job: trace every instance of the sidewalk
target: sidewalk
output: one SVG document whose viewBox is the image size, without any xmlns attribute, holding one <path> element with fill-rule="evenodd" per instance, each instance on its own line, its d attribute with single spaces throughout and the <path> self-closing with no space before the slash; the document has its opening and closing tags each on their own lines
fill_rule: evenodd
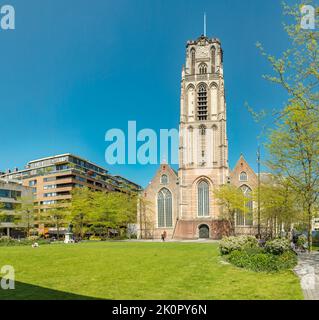
<svg viewBox="0 0 319 320">
<path fill-rule="evenodd" d="M 297 274 L 301 281 L 301 285 L 304 295 L 305 300 L 319 300 L 319 253 L 317 250 L 316 252 L 306 253 L 302 253 L 298 254 L 298 259 L 299 261 L 297 266 L 295 267 L 294 272 Z"/>
</svg>

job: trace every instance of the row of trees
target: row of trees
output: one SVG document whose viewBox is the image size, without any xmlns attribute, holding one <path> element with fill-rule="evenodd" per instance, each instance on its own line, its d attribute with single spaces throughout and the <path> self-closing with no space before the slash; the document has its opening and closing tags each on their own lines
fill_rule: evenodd
<svg viewBox="0 0 319 320">
<path fill-rule="evenodd" d="M 317 29 L 306 29 L 302 22 L 302 7 L 306 4 L 316 8 L 315 0 L 308 0 L 292 6 L 284 4 L 283 7 L 287 22 L 284 27 L 290 41 L 290 47 L 278 57 L 267 53 L 261 44 L 257 44 L 262 54 L 270 64 L 272 71 L 263 77 L 267 80 L 282 88 L 286 92 L 287 99 L 283 107 L 275 108 L 273 112 L 263 111 L 259 113 L 253 112 L 266 130 L 267 141 L 265 145 L 269 155 L 269 159 L 266 164 L 276 179 L 277 186 L 268 187 L 260 193 L 266 199 L 263 204 L 266 214 L 274 218 L 279 216 L 285 220 L 306 222 L 307 226 L 309 249 L 311 248 L 312 238 L 312 220 L 318 212 L 319 182 L 319 55 L 318 45 L 319 33 Z M 317 27 L 319 24 L 319 17 L 318 13 L 314 16 Z"/>
<path fill-rule="evenodd" d="M 231 234 L 235 235 L 235 219 L 237 214 L 248 215 L 252 214 L 257 221 L 257 202 L 260 201 L 260 218 L 262 233 L 263 236 L 267 236 L 274 237 L 279 235 L 278 227 L 284 227 L 286 232 L 291 231 L 292 227 L 301 227 L 307 225 L 308 221 L 308 213 L 304 211 L 302 204 L 302 196 L 291 187 L 289 180 L 278 177 L 271 176 L 268 182 L 261 184 L 259 197 L 258 188 L 249 193 L 244 194 L 241 189 L 229 184 L 222 186 L 214 191 L 214 196 L 222 209 L 222 218 L 230 222 Z M 251 212 L 250 202 L 254 202 L 253 211 Z"/>
<path fill-rule="evenodd" d="M 0 220 L 5 221 L 10 216 L 12 217 L 11 221 L 21 225 L 24 229 L 27 237 L 31 235 L 35 223 L 48 227 L 52 227 L 56 228 L 57 237 L 60 238 L 61 230 L 71 224 L 73 225 L 73 231 L 77 237 L 83 238 L 86 233 L 103 237 L 108 237 L 110 229 L 116 229 L 119 234 L 122 227 L 126 228 L 128 224 L 136 222 L 137 198 L 136 194 L 129 194 L 117 192 L 111 192 L 107 193 L 94 191 L 88 188 L 75 188 L 72 192 L 72 197 L 70 201 L 64 201 L 50 206 L 43 212 L 37 213 L 32 199 L 22 198 L 19 205 L 12 211 L 6 211 L 5 208 L 0 208 Z"/>
</svg>

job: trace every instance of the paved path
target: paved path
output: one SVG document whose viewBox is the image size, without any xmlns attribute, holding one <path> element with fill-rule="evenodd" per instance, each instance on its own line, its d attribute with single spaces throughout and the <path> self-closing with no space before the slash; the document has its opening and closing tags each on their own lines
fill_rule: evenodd
<svg viewBox="0 0 319 320">
<path fill-rule="evenodd" d="M 194 243 L 218 243 L 219 241 L 220 240 L 205 239 L 187 240 L 180 240 L 170 239 L 166 239 L 165 242 L 177 242 Z M 125 240 L 120 240 L 118 241 L 129 242 L 162 242 L 162 240 L 160 239 L 127 239 Z"/>
<path fill-rule="evenodd" d="M 299 261 L 297 265 L 294 270 L 299 277 L 301 281 L 301 285 L 304 295 L 305 300 L 319 300 L 319 251 L 313 252 L 309 254 L 305 253 L 298 254 Z"/>
</svg>

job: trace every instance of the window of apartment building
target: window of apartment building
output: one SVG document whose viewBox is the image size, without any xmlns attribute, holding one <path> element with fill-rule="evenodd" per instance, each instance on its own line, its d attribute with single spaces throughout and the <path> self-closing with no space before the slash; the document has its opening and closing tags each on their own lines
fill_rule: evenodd
<svg viewBox="0 0 319 320">
<path fill-rule="evenodd" d="M 56 179 L 56 177 L 47 177 L 42 180 L 45 182 L 49 182 L 57 180 Z"/>
<path fill-rule="evenodd" d="M 82 182 L 85 182 L 87 180 L 84 178 L 79 176 L 75 176 L 75 179 Z"/>
<path fill-rule="evenodd" d="M 10 198 L 10 190 L 0 189 L 0 197 L 5 198 Z"/>
<path fill-rule="evenodd" d="M 54 184 L 50 185 L 45 185 L 43 188 L 45 189 L 43 190 L 54 189 L 58 186 Z"/>
<path fill-rule="evenodd" d="M 46 193 L 45 192 L 44 197 L 53 197 L 57 196 L 57 193 L 55 192 L 51 192 L 53 193 Z"/>
<path fill-rule="evenodd" d="M 8 203 L 4 202 L 6 203 L 2 203 L 4 211 L 5 210 L 11 210 L 15 209 L 14 204 L 12 203 Z"/>
<path fill-rule="evenodd" d="M 33 180 L 29 181 L 29 186 L 31 187 L 37 185 L 37 180 Z"/>
<path fill-rule="evenodd" d="M 62 165 L 56 165 L 56 170 L 58 171 L 65 170 L 69 169 L 69 166 L 65 164 L 60 164 Z"/>
<path fill-rule="evenodd" d="M 21 191 L 11 190 L 4 189 L 0 189 L 0 197 L 5 198 L 10 198 L 17 199 L 17 198 L 21 197 Z"/>
<path fill-rule="evenodd" d="M 49 205 L 57 203 L 56 202 L 56 200 L 44 200 L 46 201 L 41 201 L 40 204 L 43 205 Z"/>
<path fill-rule="evenodd" d="M 85 186 L 80 184 L 75 184 L 74 186 L 78 188 L 83 188 Z"/>
</svg>

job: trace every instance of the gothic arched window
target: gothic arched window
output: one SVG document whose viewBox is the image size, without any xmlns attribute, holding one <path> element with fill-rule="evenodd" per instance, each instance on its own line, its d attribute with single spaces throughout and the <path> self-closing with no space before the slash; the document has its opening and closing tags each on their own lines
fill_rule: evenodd
<svg viewBox="0 0 319 320">
<path fill-rule="evenodd" d="M 172 227 L 172 197 L 171 193 L 168 189 L 164 188 L 158 192 L 157 200 L 158 208 L 158 227 Z"/>
<path fill-rule="evenodd" d="M 195 74 L 195 50 L 193 47 L 190 52 L 191 54 L 191 74 Z"/>
<path fill-rule="evenodd" d="M 207 72 L 207 65 L 205 63 L 201 63 L 199 66 L 199 72 L 202 76 L 202 74 L 206 74 Z"/>
<path fill-rule="evenodd" d="M 204 180 L 202 180 L 198 185 L 198 216 L 209 216 L 209 184 Z"/>
<path fill-rule="evenodd" d="M 239 180 L 242 181 L 247 181 L 248 180 L 247 173 L 243 171 L 243 172 L 240 173 Z"/>
<path fill-rule="evenodd" d="M 247 212 L 243 213 L 242 211 L 238 210 L 236 214 L 236 225 L 239 226 L 249 226 L 253 225 L 253 201 L 249 199 L 251 197 L 251 193 L 252 191 L 250 187 L 246 185 L 242 185 L 240 188 L 244 195 L 248 198 L 245 204 L 247 208 Z"/>
<path fill-rule="evenodd" d="M 215 68 L 216 70 L 215 66 L 216 56 L 216 51 L 215 47 L 212 47 L 211 52 L 211 61 L 212 69 L 212 73 L 215 73 Z"/>
<path fill-rule="evenodd" d="M 207 120 L 207 114 L 208 116 L 207 107 L 207 89 L 205 84 L 201 84 L 198 89 L 198 101 L 197 116 L 198 120 Z"/>
<path fill-rule="evenodd" d="M 168 176 L 165 174 L 164 173 L 161 177 L 161 184 L 168 184 Z"/>
</svg>

